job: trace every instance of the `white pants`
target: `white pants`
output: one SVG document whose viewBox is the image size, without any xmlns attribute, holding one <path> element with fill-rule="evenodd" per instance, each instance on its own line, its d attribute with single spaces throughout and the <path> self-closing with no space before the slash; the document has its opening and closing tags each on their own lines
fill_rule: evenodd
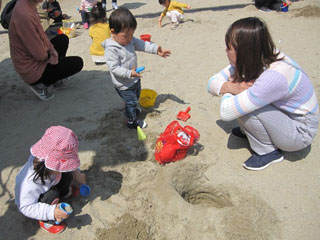
<svg viewBox="0 0 320 240">
<path fill-rule="evenodd" d="M 172 20 L 170 21 L 174 23 L 183 21 L 184 17 L 183 19 L 183 14 L 182 14 L 178 11 L 176 10 L 172 10 L 174 11 L 167 12 L 166 15 L 167 16 Z"/>
</svg>

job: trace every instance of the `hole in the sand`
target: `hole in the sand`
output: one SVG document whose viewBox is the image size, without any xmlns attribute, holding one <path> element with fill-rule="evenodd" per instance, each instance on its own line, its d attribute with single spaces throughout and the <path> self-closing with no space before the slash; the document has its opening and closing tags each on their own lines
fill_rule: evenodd
<svg viewBox="0 0 320 240">
<path fill-rule="evenodd" d="M 174 188 L 181 197 L 187 202 L 193 205 L 197 205 L 206 207 L 210 207 L 221 208 L 234 206 L 233 205 L 229 192 L 227 191 L 228 187 L 221 185 L 213 186 L 209 183 L 204 175 L 205 165 L 195 164 L 190 164 L 186 165 L 182 164 L 177 170 L 172 173 L 172 183 Z"/>
<path fill-rule="evenodd" d="M 214 189 L 210 187 L 198 187 L 193 189 L 191 188 L 187 190 L 180 193 L 181 197 L 187 202 L 194 205 L 199 205 L 209 207 L 221 208 L 233 206 L 231 199 L 229 194 L 225 192 L 221 192 L 220 190 Z"/>
<path fill-rule="evenodd" d="M 193 205 L 197 205 L 205 207 L 211 207 L 220 208 L 229 207 L 233 206 L 230 195 L 226 187 L 220 185 L 214 186 L 204 183 L 208 181 L 204 177 L 203 173 L 206 167 L 201 165 L 189 165 L 187 166 L 181 165 L 179 169 L 173 173 L 172 178 L 172 183 L 174 188 L 183 199 L 187 202 Z"/>
</svg>

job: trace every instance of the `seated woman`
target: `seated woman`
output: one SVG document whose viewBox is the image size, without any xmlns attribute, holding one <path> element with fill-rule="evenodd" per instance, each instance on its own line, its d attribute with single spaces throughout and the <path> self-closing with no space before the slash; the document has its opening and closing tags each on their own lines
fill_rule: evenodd
<svg viewBox="0 0 320 240">
<path fill-rule="evenodd" d="M 319 106 L 312 83 L 304 71 L 291 59 L 276 49 L 266 25 L 259 18 L 251 17 L 238 20 L 229 27 L 225 36 L 226 50 L 230 65 L 217 74 L 211 77 L 208 84 L 208 92 L 215 95 L 223 95 L 220 112 L 222 120 L 227 121 L 237 119 L 240 127 L 232 129 L 232 133 L 238 137 L 247 138 L 254 153 L 243 165 L 246 169 L 255 170 L 262 170 L 271 164 L 284 160 L 281 150 L 290 152 L 300 150 L 310 145 L 317 132 L 319 117 Z"/>
<path fill-rule="evenodd" d="M 39 16 L 36 7 L 41 0 L 18 0 L 12 13 L 9 29 L 10 51 L 12 61 L 15 69 L 20 76 L 29 86 L 34 93 L 42 100 L 49 100 L 55 96 L 47 90 L 49 86 L 55 84 L 59 81 L 61 83 L 62 79 L 69 77 L 80 71 L 83 67 L 83 62 L 82 58 L 76 56 L 66 57 L 66 53 L 69 45 L 69 38 L 65 35 L 59 35 L 50 41 L 42 28 Z"/>
</svg>

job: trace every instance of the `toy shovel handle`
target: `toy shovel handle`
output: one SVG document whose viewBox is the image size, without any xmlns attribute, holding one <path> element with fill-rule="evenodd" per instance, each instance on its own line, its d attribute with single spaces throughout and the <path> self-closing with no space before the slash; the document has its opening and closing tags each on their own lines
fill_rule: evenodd
<svg viewBox="0 0 320 240">
<path fill-rule="evenodd" d="M 187 114 L 191 109 L 190 105 L 185 111 Z"/>
</svg>

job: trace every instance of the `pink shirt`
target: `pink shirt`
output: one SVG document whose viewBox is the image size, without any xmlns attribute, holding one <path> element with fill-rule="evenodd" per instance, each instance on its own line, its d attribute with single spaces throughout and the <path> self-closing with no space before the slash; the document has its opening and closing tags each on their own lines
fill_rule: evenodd
<svg viewBox="0 0 320 240">
<path fill-rule="evenodd" d="M 13 11 L 9 28 L 10 52 L 13 64 L 15 69 L 20 76 L 26 83 L 30 84 L 38 81 L 42 75 L 48 63 L 48 51 L 52 45 L 45 33 L 41 24 L 39 16 L 36 7 L 32 5 L 30 0 L 18 0 Z"/>
</svg>

